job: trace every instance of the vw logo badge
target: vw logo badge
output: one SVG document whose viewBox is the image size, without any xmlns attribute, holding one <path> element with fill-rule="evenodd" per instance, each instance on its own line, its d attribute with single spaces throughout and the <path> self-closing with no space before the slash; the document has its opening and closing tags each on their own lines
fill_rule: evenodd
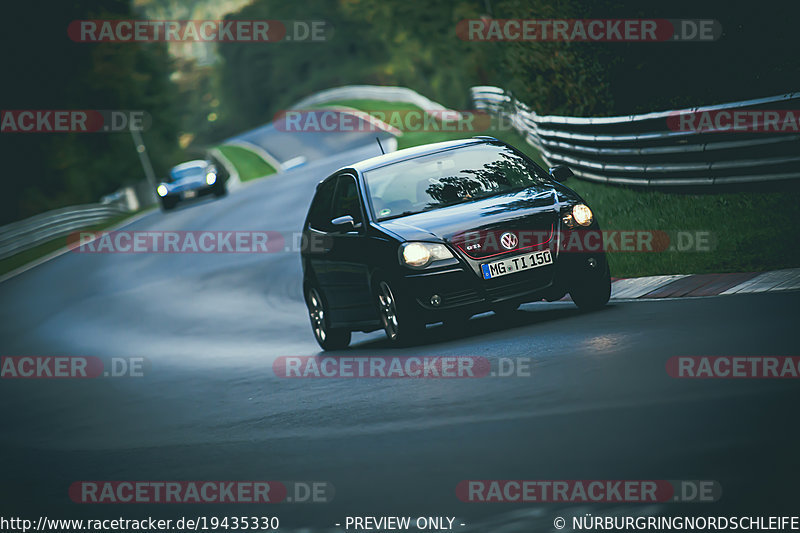
<svg viewBox="0 0 800 533">
<path fill-rule="evenodd" d="M 500 242 L 502 246 L 506 249 L 510 250 L 516 248 L 518 243 L 517 237 L 513 233 L 507 232 L 501 235 Z"/>
</svg>

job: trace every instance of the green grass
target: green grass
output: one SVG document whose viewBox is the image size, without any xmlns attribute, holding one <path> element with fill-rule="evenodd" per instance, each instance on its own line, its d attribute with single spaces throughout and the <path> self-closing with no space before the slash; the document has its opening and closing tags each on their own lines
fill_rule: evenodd
<svg viewBox="0 0 800 533">
<path fill-rule="evenodd" d="M 256 153 L 243 147 L 230 145 L 222 145 L 217 147 L 222 154 L 234 165 L 241 181 L 247 181 L 267 176 L 278 172 L 275 168 Z"/>
<path fill-rule="evenodd" d="M 67 240 L 68 236 L 64 236 L 47 241 L 27 250 L 24 250 L 4 259 L 0 260 L 0 275 L 4 275 L 23 266 L 35 261 L 67 246 Z M 81 229 L 80 231 L 100 231 L 118 224 L 151 208 L 147 208 L 134 212 L 121 214 L 111 218 L 101 223 Z"/>
<path fill-rule="evenodd" d="M 707 232 L 711 246 L 709 251 L 609 252 L 608 256 L 613 277 L 628 277 L 668 274 L 711 273 L 761 271 L 800 266 L 800 187 L 787 185 L 780 191 L 712 192 L 698 194 L 662 191 L 600 184 L 571 178 L 566 184 L 581 195 L 591 207 L 604 230 L 659 230 L 667 232 L 673 245 L 677 245 L 678 231 L 695 236 L 699 232 Z M 470 134 L 447 132 L 407 132 L 398 139 L 398 148 L 470 137 Z M 547 168 L 539 153 L 516 132 L 490 130 L 479 134 L 493 136 L 518 148 L 543 167 Z M 420 109 L 412 104 L 366 100 L 344 100 L 325 105 L 342 105 L 366 111 L 394 109 Z"/>
<path fill-rule="evenodd" d="M 797 222 L 800 212 L 800 194 L 797 190 L 778 192 L 732 192 L 712 194 L 686 194 L 635 190 L 576 180 L 567 184 L 582 196 L 596 212 L 603 229 L 638 230 L 665 230 L 671 237 L 670 242 L 678 247 L 677 232 L 688 232 L 691 236 L 704 231 L 710 236 L 710 251 L 666 251 L 658 253 L 609 253 L 612 274 L 616 276 L 761 271 L 800 266 L 800 240 Z"/>
</svg>

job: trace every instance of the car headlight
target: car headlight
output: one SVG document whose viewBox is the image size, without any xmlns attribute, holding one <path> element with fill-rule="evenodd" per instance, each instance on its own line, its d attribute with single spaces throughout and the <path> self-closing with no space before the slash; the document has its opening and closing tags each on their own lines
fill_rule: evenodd
<svg viewBox="0 0 800 533">
<path fill-rule="evenodd" d="M 583 204 L 576 204 L 572 209 L 572 216 L 575 222 L 582 226 L 588 226 L 592 224 L 593 220 L 593 214 L 591 210 L 587 205 Z"/>
<path fill-rule="evenodd" d="M 157 188 L 157 194 L 161 197 L 163 197 L 167 195 L 169 191 L 165 184 L 160 184 Z"/>
<path fill-rule="evenodd" d="M 209 185 L 213 185 L 216 181 L 216 174 L 213 172 L 208 172 L 206 176 L 206 183 Z"/>
<path fill-rule="evenodd" d="M 453 256 L 449 249 L 444 245 L 435 243 L 415 242 L 410 242 L 402 245 L 400 252 L 401 261 L 406 265 L 415 268 L 422 268 L 435 261 L 452 258 Z"/>
</svg>

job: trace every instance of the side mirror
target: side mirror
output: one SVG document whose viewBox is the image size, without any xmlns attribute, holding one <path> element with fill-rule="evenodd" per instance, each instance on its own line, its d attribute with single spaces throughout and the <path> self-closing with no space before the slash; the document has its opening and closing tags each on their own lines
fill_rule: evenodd
<svg viewBox="0 0 800 533">
<path fill-rule="evenodd" d="M 570 168 L 564 165 L 557 165 L 550 168 L 549 173 L 553 179 L 557 181 L 562 182 L 574 176 L 574 174 Z"/>
<path fill-rule="evenodd" d="M 338 231 L 347 232 L 352 231 L 362 226 L 360 223 L 356 224 L 352 216 L 350 215 L 344 215 L 331 220 L 331 225 Z"/>
</svg>

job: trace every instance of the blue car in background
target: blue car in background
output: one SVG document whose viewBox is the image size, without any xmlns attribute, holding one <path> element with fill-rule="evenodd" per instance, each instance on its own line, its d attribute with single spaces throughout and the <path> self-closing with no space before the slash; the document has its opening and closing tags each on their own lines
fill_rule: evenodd
<svg viewBox="0 0 800 533">
<path fill-rule="evenodd" d="M 225 180 L 214 163 L 206 160 L 194 160 L 177 165 L 170 170 L 168 181 L 163 182 L 158 185 L 156 191 L 163 210 L 170 210 L 181 200 L 190 199 L 209 194 L 213 194 L 217 197 L 223 197 L 227 192 Z"/>
</svg>

